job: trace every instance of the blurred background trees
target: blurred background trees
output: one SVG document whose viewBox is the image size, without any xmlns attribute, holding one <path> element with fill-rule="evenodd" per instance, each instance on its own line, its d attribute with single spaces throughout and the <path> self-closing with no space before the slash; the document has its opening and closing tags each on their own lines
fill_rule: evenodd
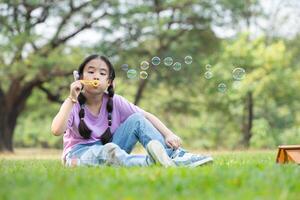
<svg viewBox="0 0 300 200">
<path fill-rule="evenodd" d="M 73 80 L 72 71 L 77 68 L 86 55 L 97 53 L 107 55 L 113 63 L 117 72 L 116 85 L 116 92 L 146 110 L 156 115 L 172 130 L 184 139 L 184 145 L 194 148 L 222 149 L 247 148 L 273 148 L 279 144 L 300 143 L 300 130 L 299 95 L 297 91 L 300 84 L 299 55 L 300 51 L 299 34 L 299 26 L 293 22 L 300 17 L 295 10 L 300 7 L 298 1 L 269 1 L 249 0 L 245 1 L 219 0 L 210 1 L 206 0 L 174 0 L 162 1 L 158 0 L 132 1 L 115 0 L 111 1 L 81 1 L 77 0 L 53 1 L 2 1 L 0 5 L 0 77 L 0 99 L 1 103 L 0 116 L 0 150 L 13 150 L 13 146 L 22 147 L 52 147 L 61 148 L 61 139 L 50 135 L 50 125 L 62 102 L 68 95 L 70 84 Z M 153 55 L 161 58 L 160 64 L 147 70 L 148 75 L 147 79 L 127 79 L 126 72 L 121 69 L 121 64 L 128 64 L 130 69 L 136 69 L 139 74 L 141 61 L 151 62 Z M 180 71 L 175 71 L 170 67 L 164 65 L 163 59 L 169 56 L 175 61 L 183 63 Z M 242 81 L 233 81 L 232 70 L 237 67 L 245 68 L 246 76 Z M 207 64 L 211 65 L 212 78 L 207 80 L 204 76 Z M 219 83 L 227 84 L 226 93 L 218 92 Z M 183 62 L 186 55 L 192 56 L 193 62 L 189 66 Z"/>
</svg>

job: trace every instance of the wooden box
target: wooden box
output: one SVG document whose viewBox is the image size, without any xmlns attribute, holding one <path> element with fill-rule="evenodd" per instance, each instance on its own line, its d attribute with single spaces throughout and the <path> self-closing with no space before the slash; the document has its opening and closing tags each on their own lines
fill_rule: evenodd
<svg viewBox="0 0 300 200">
<path fill-rule="evenodd" d="M 295 163 L 300 164 L 300 145 L 283 145 L 278 147 L 278 152 L 276 160 L 276 162 L 281 164 L 286 163 Z"/>
</svg>

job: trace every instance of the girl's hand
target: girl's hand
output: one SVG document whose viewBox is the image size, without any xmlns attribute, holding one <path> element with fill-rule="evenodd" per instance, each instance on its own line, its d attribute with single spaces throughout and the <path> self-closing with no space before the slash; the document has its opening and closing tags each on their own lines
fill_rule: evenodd
<svg viewBox="0 0 300 200">
<path fill-rule="evenodd" d="M 166 144 L 170 147 L 174 149 L 176 149 L 180 147 L 182 143 L 182 142 L 181 138 L 174 134 L 173 134 L 166 136 L 165 139 Z"/>
<path fill-rule="evenodd" d="M 77 99 L 78 95 L 79 97 L 80 92 L 83 87 L 82 83 L 78 80 L 74 82 L 70 85 L 70 95 L 73 99 Z"/>
</svg>

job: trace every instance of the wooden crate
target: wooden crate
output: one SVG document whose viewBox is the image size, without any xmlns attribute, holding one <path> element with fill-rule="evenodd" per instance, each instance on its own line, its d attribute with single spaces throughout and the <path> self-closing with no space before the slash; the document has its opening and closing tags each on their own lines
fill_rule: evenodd
<svg viewBox="0 0 300 200">
<path fill-rule="evenodd" d="M 295 163 L 300 164 L 300 145 L 283 145 L 278 147 L 278 152 L 276 160 L 276 162 L 281 164 L 286 163 Z"/>
</svg>

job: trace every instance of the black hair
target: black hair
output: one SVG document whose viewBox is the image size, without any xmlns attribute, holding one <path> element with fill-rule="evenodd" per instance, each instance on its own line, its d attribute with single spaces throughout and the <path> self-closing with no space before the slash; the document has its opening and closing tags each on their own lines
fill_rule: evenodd
<svg viewBox="0 0 300 200">
<path fill-rule="evenodd" d="M 113 102 L 114 90 L 113 85 L 113 81 L 115 77 L 115 71 L 112 64 L 111 63 L 107 57 L 96 54 L 92 54 L 84 59 L 84 60 L 80 65 L 78 71 L 80 78 L 84 77 L 83 76 L 83 71 L 86 64 L 92 60 L 97 59 L 99 59 L 105 62 L 108 67 L 109 72 L 109 76 L 108 79 L 110 80 L 110 84 L 107 90 L 108 92 L 108 99 L 107 103 L 106 108 L 108 112 L 108 127 L 107 131 L 111 132 L 110 131 L 110 128 L 112 124 L 112 120 Z M 89 139 L 92 131 L 89 129 L 84 121 L 85 114 L 84 105 L 85 107 L 86 98 L 81 92 L 78 97 L 78 101 L 81 107 L 79 112 L 79 116 L 80 120 L 78 128 L 81 136 L 86 139 Z"/>
</svg>

